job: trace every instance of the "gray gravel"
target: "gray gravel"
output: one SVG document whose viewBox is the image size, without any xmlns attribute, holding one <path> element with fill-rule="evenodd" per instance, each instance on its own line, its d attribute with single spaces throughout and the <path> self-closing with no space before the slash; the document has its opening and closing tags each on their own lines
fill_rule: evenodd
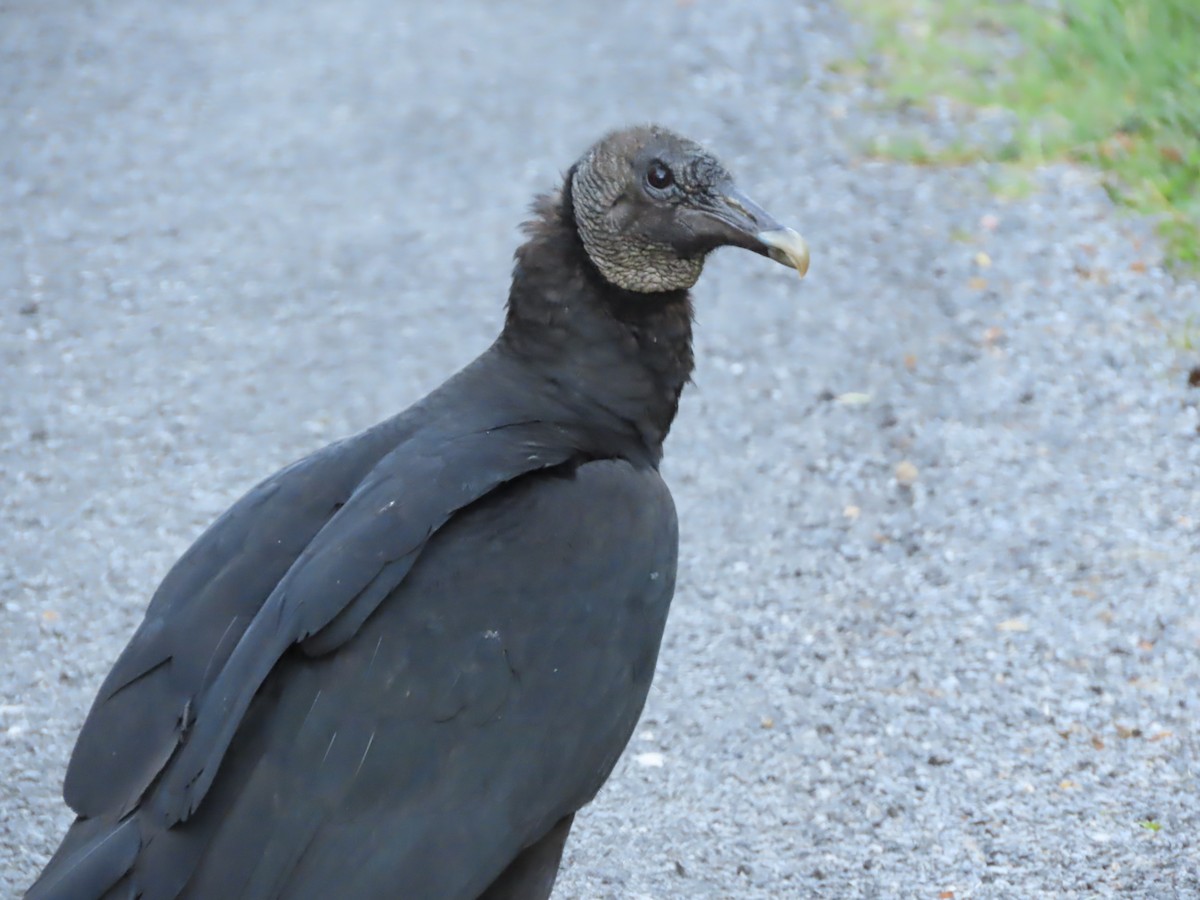
<svg viewBox="0 0 1200 900">
<path fill-rule="evenodd" d="M 985 128 L 883 111 L 869 91 L 827 68 L 853 50 L 850 23 L 829 3 L 569 2 L 390 4 L 372 0 L 86 4 L 28 0 L 0 7 L 0 894 L 14 896 L 33 878 L 70 820 L 57 794 L 72 741 L 92 696 L 168 566 L 220 510 L 276 466 L 404 407 L 484 347 L 499 326 L 516 232 L 527 202 L 608 126 L 653 118 L 712 143 L 760 201 L 809 236 L 815 263 L 803 287 L 783 269 L 734 251 L 716 257 L 697 291 L 699 367 L 664 463 L 683 522 L 681 580 L 654 690 L 640 729 L 609 785 L 577 822 L 556 898 L 1200 896 L 1197 709 L 1200 704 L 1200 390 L 1186 385 L 1197 354 L 1179 347 L 1200 328 L 1200 288 L 1163 272 L 1150 224 L 1118 216 L 1091 173 L 1064 167 L 1037 172 L 1035 194 L 1015 203 L 993 199 L 987 165 L 940 171 L 866 162 L 861 150 L 898 127 Z"/>
</svg>

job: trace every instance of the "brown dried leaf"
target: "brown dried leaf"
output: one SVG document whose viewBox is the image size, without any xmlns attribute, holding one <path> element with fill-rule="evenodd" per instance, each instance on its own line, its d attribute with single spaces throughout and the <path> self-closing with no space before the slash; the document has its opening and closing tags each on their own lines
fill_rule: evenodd
<svg viewBox="0 0 1200 900">
<path fill-rule="evenodd" d="M 897 483 L 902 486 L 909 487 L 915 483 L 919 477 L 919 470 L 911 461 L 903 460 L 896 465 L 894 473 Z"/>
</svg>

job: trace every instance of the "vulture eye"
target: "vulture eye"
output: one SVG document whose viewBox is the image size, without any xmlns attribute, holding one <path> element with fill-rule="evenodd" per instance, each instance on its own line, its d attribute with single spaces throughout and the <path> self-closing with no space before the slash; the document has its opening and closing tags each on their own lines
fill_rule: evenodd
<svg viewBox="0 0 1200 900">
<path fill-rule="evenodd" d="M 650 166 L 646 175 L 646 180 L 650 187 L 659 190 L 663 190 L 668 188 L 674 184 L 675 180 L 671 169 L 659 161 L 655 161 Z"/>
</svg>

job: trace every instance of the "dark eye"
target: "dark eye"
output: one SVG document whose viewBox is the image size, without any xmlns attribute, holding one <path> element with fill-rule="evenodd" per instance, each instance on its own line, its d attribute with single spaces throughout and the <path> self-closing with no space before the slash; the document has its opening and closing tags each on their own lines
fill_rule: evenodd
<svg viewBox="0 0 1200 900">
<path fill-rule="evenodd" d="M 673 185 L 675 181 L 672 171 L 666 165 L 659 161 L 655 161 L 650 166 L 646 175 L 646 180 L 650 187 L 660 190 L 663 190 Z"/>
</svg>

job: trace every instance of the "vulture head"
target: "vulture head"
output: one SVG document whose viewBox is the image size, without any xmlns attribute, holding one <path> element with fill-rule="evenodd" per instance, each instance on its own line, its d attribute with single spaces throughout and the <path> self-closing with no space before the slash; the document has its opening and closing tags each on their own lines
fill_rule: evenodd
<svg viewBox="0 0 1200 900">
<path fill-rule="evenodd" d="M 589 258 L 606 280 L 625 290 L 647 293 L 690 289 L 700 276 L 706 255 L 721 245 L 750 249 L 806 274 L 810 253 L 801 235 L 783 226 L 738 189 L 731 175 L 714 156 L 695 142 L 656 126 L 643 126 L 612 132 L 589 149 L 568 174 L 568 187 L 576 228 Z"/>
</svg>

